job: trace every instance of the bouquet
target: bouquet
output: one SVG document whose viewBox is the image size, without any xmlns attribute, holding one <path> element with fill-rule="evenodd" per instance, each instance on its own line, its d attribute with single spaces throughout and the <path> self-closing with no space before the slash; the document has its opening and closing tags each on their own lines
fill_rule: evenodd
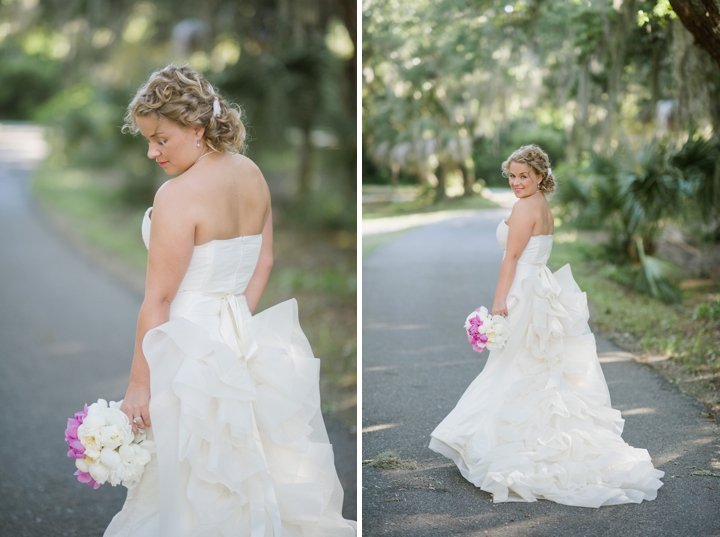
<svg viewBox="0 0 720 537">
<path fill-rule="evenodd" d="M 489 315 L 486 307 L 482 306 L 471 313 L 466 319 L 465 326 L 468 337 L 468 341 L 476 352 L 481 352 L 486 348 L 492 351 L 502 348 L 506 343 L 509 333 L 507 322 L 505 317 L 500 315 Z"/>
<path fill-rule="evenodd" d="M 68 425 L 65 434 L 69 449 L 67 456 L 75 459 L 78 481 L 89 485 L 96 489 L 107 481 L 113 486 L 120 484 L 129 487 L 139 481 L 145 466 L 150 460 L 150 455 L 154 450 L 154 442 L 147 440 L 145 434 L 133 434 L 130 422 L 126 414 L 120 410 L 121 402 L 107 401 L 100 399 L 88 407 L 86 403 L 83 410 L 76 413 L 74 418 L 68 419 Z"/>
</svg>

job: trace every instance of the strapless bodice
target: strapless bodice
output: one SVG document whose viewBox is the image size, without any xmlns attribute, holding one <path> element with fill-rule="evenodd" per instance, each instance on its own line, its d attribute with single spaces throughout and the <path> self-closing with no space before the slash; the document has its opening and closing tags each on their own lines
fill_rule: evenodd
<svg viewBox="0 0 720 537">
<path fill-rule="evenodd" d="M 223 240 L 214 240 L 202 245 L 195 246 L 189 266 L 178 292 L 196 292 L 215 295 L 230 294 L 239 295 L 243 294 L 254 272 L 259 257 L 262 241 L 262 235 L 252 235 Z M 151 221 L 149 208 L 145 214 L 142 226 L 142 234 L 146 247 L 149 247 Z"/>
<path fill-rule="evenodd" d="M 517 263 L 524 264 L 546 264 L 551 254 L 553 241 L 553 235 L 537 235 L 531 237 L 528 243 L 520 257 Z M 498 226 L 496 233 L 497 240 L 504 251 L 506 249 L 509 227 L 503 219 Z"/>
</svg>

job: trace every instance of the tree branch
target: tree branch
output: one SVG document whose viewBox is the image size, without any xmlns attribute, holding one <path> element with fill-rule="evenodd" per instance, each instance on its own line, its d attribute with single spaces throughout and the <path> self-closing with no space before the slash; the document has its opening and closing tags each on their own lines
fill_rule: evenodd
<svg viewBox="0 0 720 537">
<path fill-rule="evenodd" d="M 707 51 L 720 67 L 720 7 L 716 0 L 669 0 L 671 6 L 686 29 L 694 36 L 695 42 Z"/>
</svg>

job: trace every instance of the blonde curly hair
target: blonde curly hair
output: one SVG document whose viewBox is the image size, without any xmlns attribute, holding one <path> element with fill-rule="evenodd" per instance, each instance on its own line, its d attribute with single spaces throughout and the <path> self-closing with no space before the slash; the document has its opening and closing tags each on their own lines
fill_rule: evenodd
<svg viewBox="0 0 720 537">
<path fill-rule="evenodd" d="M 539 189 L 543 194 L 548 195 L 553 193 L 556 187 L 555 177 L 552 172 L 548 155 L 537 145 L 532 144 L 521 147 L 512 153 L 502 164 L 502 175 L 508 179 L 510 163 L 514 162 L 528 165 L 542 178 L 539 184 Z"/>
<path fill-rule="evenodd" d="M 138 133 L 139 129 L 135 121 L 138 116 L 154 115 L 171 120 L 183 127 L 204 127 L 203 141 L 211 151 L 243 152 L 246 130 L 241 118 L 241 109 L 236 105 L 227 103 L 213 88 L 203 75 L 186 66 L 170 65 L 161 70 L 154 72 L 147 81 L 138 91 L 128 107 L 122 132 Z M 217 98 L 220 113 L 214 104 Z"/>
</svg>

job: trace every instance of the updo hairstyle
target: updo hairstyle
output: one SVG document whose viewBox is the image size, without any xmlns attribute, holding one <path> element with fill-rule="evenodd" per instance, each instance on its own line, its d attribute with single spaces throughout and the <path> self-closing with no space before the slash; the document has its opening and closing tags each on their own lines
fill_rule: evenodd
<svg viewBox="0 0 720 537">
<path fill-rule="evenodd" d="M 528 165 L 542 178 L 539 184 L 539 189 L 543 194 L 548 195 L 553 193 L 556 187 L 555 178 L 552 172 L 548 155 L 537 145 L 532 144 L 521 147 L 512 153 L 505 162 L 502 163 L 502 175 L 508 179 L 509 173 L 509 167 L 510 163 L 514 162 Z"/>
<path fill-rule="evenodd" d="M 135 117 L 155 115 L 161 118 L 166 118 L 184 127 L 205 127 L 203 139 L 209 150 L 220 152 L 228 151 L 234 153 L 243 151 L 246 131 L 241 119 L 241 112 L 238 106 L 226 102 L 212 87 L 203 75 L 185 66 L 170 65 L 165 68 L 152 74 L 147 82 L 138 91 L 128 107 L 122 132 L 138 133 L 139 129 L 135 121 Z M 219 114 L 214 108 L 215 99 L 219 100 Z"/>
</svg>

